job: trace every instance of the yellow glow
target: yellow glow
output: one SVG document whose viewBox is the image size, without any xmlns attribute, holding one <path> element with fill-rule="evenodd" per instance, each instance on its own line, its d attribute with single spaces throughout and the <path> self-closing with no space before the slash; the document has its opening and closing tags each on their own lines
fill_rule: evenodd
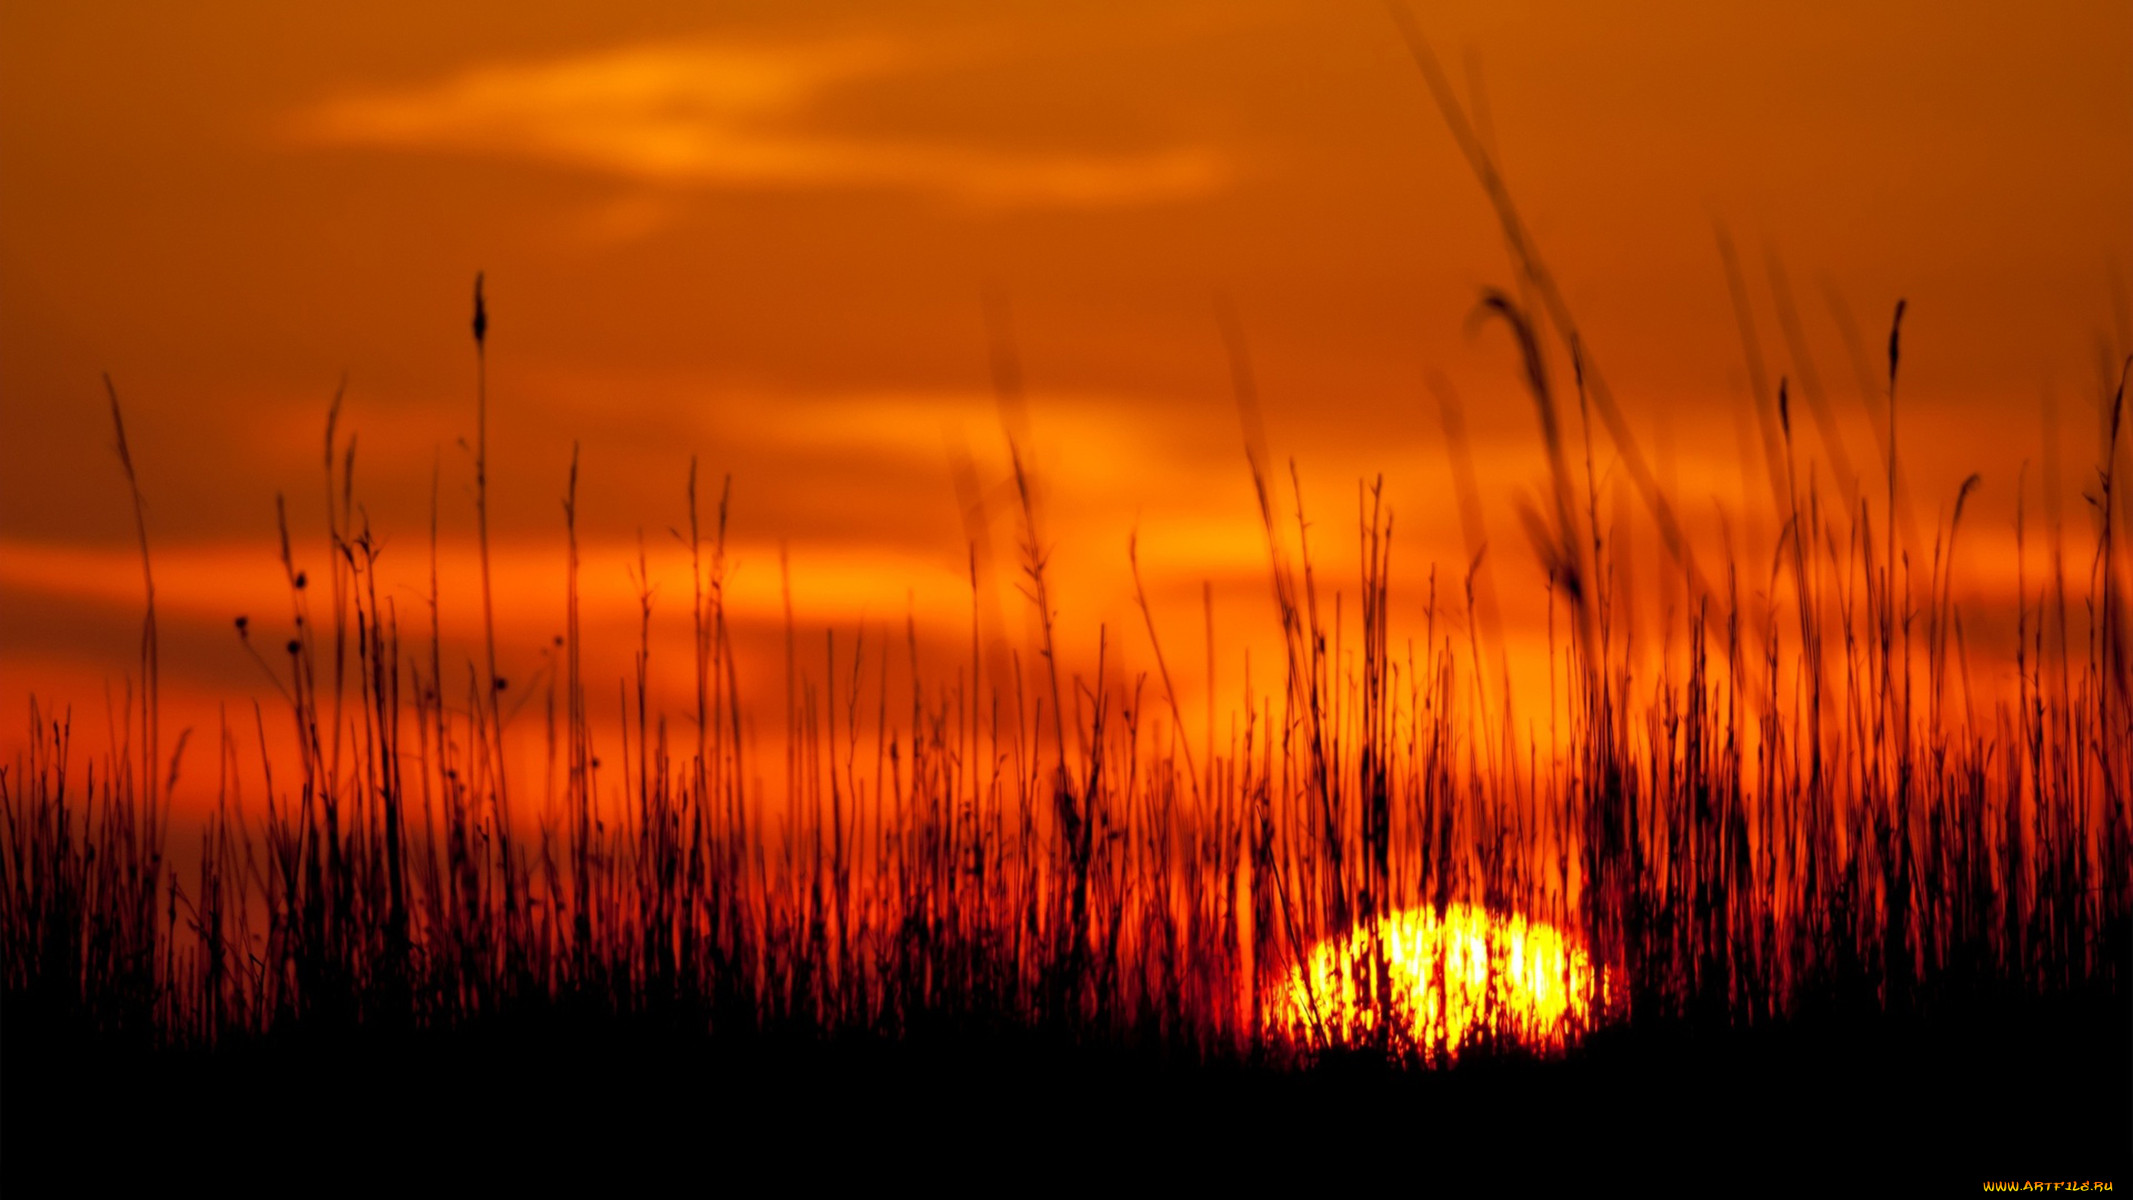
<svg viewBox="0 0 2133 1200">
<path fill-rule="evenodd" d="M 1555 927 L 1513 914 L 1493 914 L 1478 906 L 1456 903 L 1440 919 L 1432 907 L 1411 908 L 1390 915 L 1373 930 L 1367 925 L 1314 946 L 1305 965 L 1291 968 L 1278 987 L 1267 1017 L 1274 1029 L 1307 1043 L 1323 1040 L 1339 1046 L 1374 1039 L 1381 1012 L 1394 1014 L 1393 1043 L 1455 1055 L 1461 1046 L 1487 1031 L 1508 1034 L 1529 1047 L 1559 1049 L 1587 1026 L 1594 997 L 1605 995 L 1605 972 L 1595 972 L 1584 949 Z M 1374 964 L 1381 943 L 1384 963 L 1382 1003 Z"/>
</svg>

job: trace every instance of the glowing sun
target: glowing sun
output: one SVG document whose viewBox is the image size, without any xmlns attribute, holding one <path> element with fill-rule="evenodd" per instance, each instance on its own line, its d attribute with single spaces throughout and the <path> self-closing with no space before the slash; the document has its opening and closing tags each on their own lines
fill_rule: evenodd
<svg viewBox="0 0 2133 1200">
<path fill-rule="evenodd" d="M 1266 1014 L 1272 1027 L 1302 1042 L 1350 1045 L 1376 1040 L 1381 1017 L 1391 1021 L 1387 1034 L 1394 1045 L 1451 1055 L 1482 1034 L 1508 1035 L 1529 1048 L 1560 1049 L 1588 1026 L 1594 998 L 1604 996 L 1607 973 L 1595 971 L 1583 946 L 1554 926 L 1468 904 L 1454 904 L 1440 917 L 1432 907 L 1408 908 L 1319 943 L 1280 979 Z"/>
</svg>

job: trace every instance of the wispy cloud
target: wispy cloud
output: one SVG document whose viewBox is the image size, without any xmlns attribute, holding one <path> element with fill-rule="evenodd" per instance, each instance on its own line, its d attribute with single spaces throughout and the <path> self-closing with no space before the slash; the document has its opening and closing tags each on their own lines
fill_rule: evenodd
<svg viewBox="0 0 2133 1200">
<path fill-rule="evenodd" d="M 665 186 L 896 189 L 985 206 L 1107 206 L 1169 201 L 1205 194 L 1223 186 L 1230 173 L 1223 158 L 1207 148 L 1183 145 L 1137 152 L 1079 152 L 993 148 L 928 137 L 840 136 L 807 128 L 819 101 L 838 87 L 916 71 L 926 64 L 908 49 L 877 41 L 848 41 L 768 48 L 696 41 L 659 44 L 539 63 L 483 65 L 440 81 L 413 87 L 342 94 L 299 114 L 292 128 L 304 142 L 489 156 L 556 163 Z"/>
</svg>

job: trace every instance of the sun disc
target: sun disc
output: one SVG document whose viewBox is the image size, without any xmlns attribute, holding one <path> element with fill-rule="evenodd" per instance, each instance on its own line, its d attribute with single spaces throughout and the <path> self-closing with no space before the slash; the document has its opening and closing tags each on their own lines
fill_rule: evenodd
<svg viewBox="0 0 2133 1200">
<path fill-rule="evenodd" d="M 1378 1040 L 1381 1020 L 1387 1024 L 1385 1036 L 1395 1044 L 1449 1056 L 1482 1035 L 1503 1035 L 1533 1049 L 1561 1049 L 1589 1025 L 1595 998 L 1604 996 L 1605 975 L 1596 972 L 1582 944 L 1553 925 L 1469 904 L 1455 904 L 1440 915 L 1431 906 L 1405 909 L 1313 945 L 1305 960 L 1282 975 L 1267 1013 L 1273 1031 L 1307 1043 L 1351 1045 Z"/>
</svg>

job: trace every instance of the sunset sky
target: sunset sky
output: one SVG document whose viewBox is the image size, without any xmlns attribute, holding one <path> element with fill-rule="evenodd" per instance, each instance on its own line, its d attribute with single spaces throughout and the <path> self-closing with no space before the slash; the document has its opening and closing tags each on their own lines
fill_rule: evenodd
<svg viewBox="0 0 2133 1200">
<path fill-rule="evenodd" d="M 1396 518 L 1397 625 L 1419 627 L 1430 561 L 1455 578 L 1467 563 L 1430 371 L 1464 397 L 1485 499 L 1492 564 L 1517 636 L 1538 636 L 1540 574 L 1511 506 L 1541 481 L 1535 419 L 1502 328 L 1470 323 L 1481 289 L 1514 284 L 1495 219 L 1378 3 L 915 4 L 6 4 L 0 7 L 0 683 L 0 749 L 18 746 L 27 692 L 95 713 L 135 655 L 142 588 L 101 373 L 118 387 L 148 508 L 171 702 L 195 712 L 268 693 L 230 620 L 285 626 L 274 497 L 285 493 L 300 564 L 323 569 L 323 421 L 345 373 L 343 428 L 357 436 L 356 490 L 412 625 L 425 592 L 432 470 L 440 479 L 446 622 L 463 635 L 474 615 L 472 279 L 487 272 L 492 513 L 505 674 L 527 678 L 562 621 L 563 490 L 578 442 L 588 621 L 610 681 L 633 649 L 640 530 L 662 645 L 686 640 L 685 479 L 696 455 L 709 509 L 729 472 L 736 615 L 758 646 L 742 690 L 778 687 L 781 542 L 805 645 L 917 619 L 927 640 L 967 645 L 971 598 L 954 463 L 967 453 L 990 500 L 996 636 L 1027 646 L 984 297 L 1003 295 L 1023 377 L 1058 606 L 1072 657 L 1091 661 L 1100 624 L 1136 671 L 1148 665 L 1125 553 L 1134 529 L 1157 617 L 1183 648 L 1199 645 L 1201 582 L 1213 584 L 1225 646 L 1273 639 L 1265 557 L 1215 305 L 1226 296 L 1249 342 L 1274 455 L 1297 461 L 1331 587 L 1352 587 L 1356 480 L 1383 472 Z M 2099 382 L 2133 343 L 2133 9 L 2118 1 L 1733 5 L 1426 3 L 1415 13 L 1500 155 L 1508 182 L 1646 451 L 1714 547 L 1721 505 L 1748 551 L 1768 497 L 1740 453 L 1754 435 L 1747 362 L 1718 247 L 1721 228 L 1736 246 L 1769 379 L 1815 371 L 1862 476 L 1875 481 L 1876 446 L 1836 309 L 1849 311 L 1875 371 L 1895 299 L 1907 297 L 1902 396 L 1911 500 L 1925 525 L 1980 471 L 1958 600 L 2009 578 L 2017 474 L 2041 479 L 2046 395 L 2059 412 L 2069 528 L 2088 529 L 2074 492 L 2094 476 Z M 1773 264 L 1785 278 L 1813 363 L 1796 362 L 1776 306 Z"/>
</svg>

